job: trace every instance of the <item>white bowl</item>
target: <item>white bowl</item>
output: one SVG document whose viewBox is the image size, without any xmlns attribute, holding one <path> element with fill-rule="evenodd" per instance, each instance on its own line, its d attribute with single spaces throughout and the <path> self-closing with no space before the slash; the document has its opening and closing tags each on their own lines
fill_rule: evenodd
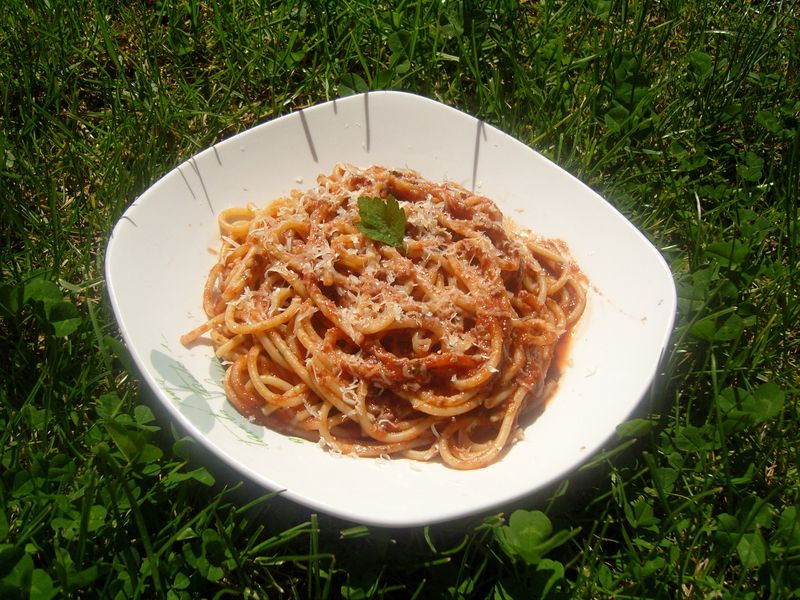
<svg viewBox="0 0 800 600">
<path fill-rule="evenodd" d="M 660 254 L 635 227 L 594 191 L 528 147 L 480 120 L 430 99 L 400 92 L 370 92 L 314 106 L 265 123 L 204 150 L 159 180 L 130 206 L 113 230 L 106 257 L 106 275 L 111 301 L 123 336 L 146 381 L 174 418 L 228 465 L 270 490 L 282 490 L 286 497 L 320 511 L 362 523 L 387 526 L 415 526 L 456 518 L 510 503 L 562 477 L 597 451 L 636 407 L 652 381 L 674 323 L 676 296 L 672 275 Z M 310 442 L 302 442 L 247 422 L 226 400 L 220 384 L 222 371 L 209 346 L 182 347 L 178 337 L 206 320 L 201 305 L 202 287 L 218 246 L 217 214 L 226 207 L 265 203 L 294 189 L 312 187 L 319 173 L 329 173 L 338 162 L 414 169 L 431 181 L 452 180 L 494 199 L 507 215 L 540 235 L 564 239 L 590 283 L 587 309 L 574 332 L 566 370 L 543 414 L 525 429 L 524 436 L 498 463 L 475 471 L 455 471 L 440 464 L 337 456 Z"/>
</svg>

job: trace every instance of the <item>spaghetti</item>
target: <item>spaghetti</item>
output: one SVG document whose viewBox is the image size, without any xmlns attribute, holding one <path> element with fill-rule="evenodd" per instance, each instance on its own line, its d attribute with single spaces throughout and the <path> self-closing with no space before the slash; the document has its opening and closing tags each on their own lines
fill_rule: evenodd
<svg viewBox="0 0 800 600">
<path fill-rule="evenodd" d="M 563 242 L 537 237 L 506 220 L 493 202 L 454 183 L 432 183 L 412 171 L 339 165 L 311 191 L 295 191 L 261 209 L 251 206 L 224 210 L 218 218 L 223 240 L 219 260 L 209 272 L 202 299 L 208 321 L 180 339 L 187 346 L 207 333 L 226 368 L 224 387 L 230 403 L 247 418 L 287 434 L 315 440 L 331 451 L 370 457 L 398 456 L 421 460 L 439 458 L 451 468 L 470 469 L 483 467 L 498 459 L 521 434 L 521 418 L 539 412 L 558 379 L 551 366 L 558 343 L 582 314 L 586 299 L 581 277 Z M 371 241 L 358 230 L 360 197 L 396 198 L 407 220 L 403 248 Z"/>
</svg>

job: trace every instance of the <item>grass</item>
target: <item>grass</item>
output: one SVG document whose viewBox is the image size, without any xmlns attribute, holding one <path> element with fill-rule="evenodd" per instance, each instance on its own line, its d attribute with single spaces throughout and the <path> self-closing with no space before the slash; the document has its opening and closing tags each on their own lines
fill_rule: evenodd
<svg viewBox="0 0 800 600">
<path fill-rule="evenodd" d="M 520 597 L 786 598 L 800 596 L 800 476 L 798 230 L 800 159 L 800 11 L 789 2 L 583 1 L 569 3 L 453 0 L 372 4 L 364 1 L 224 3 L 214 1 L 33 3 L 11 0 L 0 19 L 0 403 L 0 594 L 4 597 L 73 597 L 513 598 Z M 103 253 L 112 225 L 134 198 L 165 173 L 202 148 L 263 121 L 311 104 L 368 89 L 402 89 L 433 97 L 480 117 L 524 141 L 600 191 L 650 238 L 671 264 L 681 298 L 676 329 L 656 385 L 632 420 L 622 425 L 605 450 L 561 483 L 499 513 L 410 531 L 381 530 L 318 515 L 237 481 L 162 416 L 127 358 L 104 294 Z"/>
</svg>

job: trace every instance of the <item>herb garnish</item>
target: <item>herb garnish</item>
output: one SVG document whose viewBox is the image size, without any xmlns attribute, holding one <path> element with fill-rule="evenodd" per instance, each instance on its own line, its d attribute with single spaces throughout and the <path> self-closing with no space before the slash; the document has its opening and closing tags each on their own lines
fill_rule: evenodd
<svg viewBox="0 0 800 600">
<path fill-rule="evenodd" d="M 405 251 L 403 240 L 406 228 L 406 215 L 395 198 L 391 196 L 385 200 L 374 197 L 360 196 L 358 201 L 360 221 L 355 224 L 361 233 L 369 239 L 392 246 L 404 253 Z"/>
</svg>

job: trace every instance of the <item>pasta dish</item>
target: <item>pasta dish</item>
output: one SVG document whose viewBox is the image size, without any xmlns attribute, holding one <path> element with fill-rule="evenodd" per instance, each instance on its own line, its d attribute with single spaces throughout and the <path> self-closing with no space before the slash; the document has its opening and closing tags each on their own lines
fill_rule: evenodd
<svg viewBox="0 0 800 600">
<path fill-rule="evenodd" d="M 452 182 L 434 183 L 409 170 L 338 165 L 330 175 L 319 175 L 315 188 L 274 200 L 265 207 L 248 206 L 227 209 L 219 215 L 222 244 L 219 259 L 208 275 L 202 299 L 208 321 L 180 339 L 187 346 L 207 334 L 225 367 L 224 388 L 229 402 L 247 418 L 283 433 L 317 441 L 330 451 L 369 457 L 402 457 L 420 460 L 438 459 L 457 469 L 481 468 L 499 459 L 522 433 L 521 425 L 541 411 L 559 376 L 553 364 L 558 345 L 582 314 L 585 304 L 584 280 L 563 242 L 537 236 L 506 219 L 493 201 Z"/>
</svg>

